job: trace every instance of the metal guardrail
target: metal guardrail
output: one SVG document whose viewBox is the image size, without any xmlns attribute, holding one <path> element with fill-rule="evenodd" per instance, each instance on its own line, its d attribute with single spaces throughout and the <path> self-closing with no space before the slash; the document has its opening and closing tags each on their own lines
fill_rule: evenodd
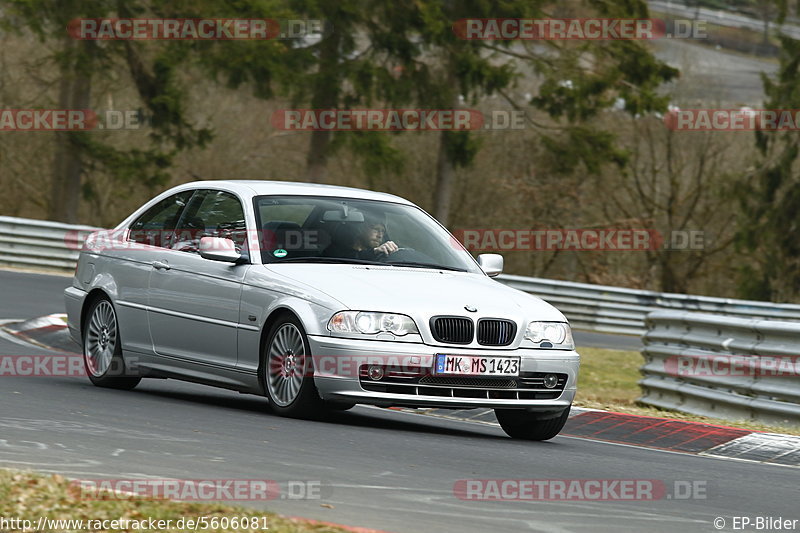
<svg viewBox="0 0 800 533">
<path fill-rule="evenodd" d="M 800 305 L 765 302 L 659 292 L 510 275 L 501 275 L 496 279 L 512 287 L 538 296 L 555 306 L 567 317 L 574 328 L 604 332 L 640 335 L 646 332 L 645 321 L 648 313 L 659 310 L 677 310 L 701 312 L 751 318 L 791 321 L 800 321 Z"/>
<path fill-rule="evenodd" d="M 502 275 L 495 279 L 507 285 L 538 296 L 554 305 L 566 315 L 573 327 L 601 332 L 641 335 L 645 332 L 645 319 L 648 313 L 661 309 L 700 311 L 742 317 L 778 320 L 800 320 L 800 305 L 740 300 L 658 292 L 511 275 Z M 74 269 L 82 242 L 88 234 L 98 228 L 11 217 L 0 216 L 0 264 L 29 267 L 46 267 L 70 271 Z"/>
<path fill-rule="evenodd" d="M 46 267 L 54 269 L 70 271 L 74 270 L 83 241 L 90 232 L 99 229 L 91 226 L 73 225 L 14 217 L 0 216 L 0 264 L 21 267 Z"/>
<path fill-rule="evenodd" d="M 755 32 L 763 32 L 764 21 L 743 14 L 717 9 L 694 6 L 688 6 L 681 2 L 677 2 L 657 0 L 648 0 L 650 10 L 678 16 L 688 20 L 697 20 L 721 26 L 735 28 L 747 28 Z M 782 25 L 774 22 L 767 22 L 770 32 L 780 32 L 796 39 L 800 38 L 800 27 L 789 17 Z"/>
<path fill-rule="evenodd" d="M 642 352 L 645 362 L 641 369 L 644 377 L 639 383 L 643 390 L 642 402 L 649 405 L 702 415 L 730 419 L 752 419 L 760 422 L 800 426 L 800 323 L 736 318 L 708 314 L 676 311 L 656 311 L 647 316 L 648 329 L 643 338 L 645 346 Z M 732 360 L 725 356 L 738 356 Z"/>
</svg>

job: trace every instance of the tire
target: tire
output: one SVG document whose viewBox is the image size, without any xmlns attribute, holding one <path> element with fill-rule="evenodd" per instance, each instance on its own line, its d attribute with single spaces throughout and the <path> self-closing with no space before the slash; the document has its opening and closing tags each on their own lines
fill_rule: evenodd
<svg viewBox="0 0 800 533">
<path fill-rule="evenodd" d="M 509 437 L 516 439 L 536 441 L 542 441 L 551 439 L 560 433 L 569 416 L 570 406 L 562 412 L 539 413 L 512 409 L 495 409 L 495 415 L 502 428 Z"/>
<path fill-rule="evenodd" d="M 270 329 L 262 356 L 262 362 L 264 386 L 270 406 L 275 413 L 283 416 L 295 418 L 307 418 L 318 417 L 324 413 L 325 406 L 315 386 L 313 374 L 313 362 L 305 330 L 299 320 L 293 315 L 287 314 L 277 320 Z"/>
<path fill-rule="evenodd" d="M 89 307 L 83 331 L 83 353 L 86 372 L 90 380 L 95 386 L 124 390 L 130 390 L 136 387 L 142 378 L 131 373 L 124 360 L 116 313 L 113 305 L 108 298 L 102 297 L 93 302 Z"/>
</svg>

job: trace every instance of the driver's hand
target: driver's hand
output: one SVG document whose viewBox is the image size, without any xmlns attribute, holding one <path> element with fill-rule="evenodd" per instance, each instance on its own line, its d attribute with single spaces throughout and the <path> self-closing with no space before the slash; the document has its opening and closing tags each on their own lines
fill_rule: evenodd
<svg viewBox="0 0 800 533">
<path fill-rule="evenodd" d="M 397 251 L 400 248 L 392 241 L 388 241 L 373 249 L 375 253 L 380 253 L 388 255 Z"/>
</svg>

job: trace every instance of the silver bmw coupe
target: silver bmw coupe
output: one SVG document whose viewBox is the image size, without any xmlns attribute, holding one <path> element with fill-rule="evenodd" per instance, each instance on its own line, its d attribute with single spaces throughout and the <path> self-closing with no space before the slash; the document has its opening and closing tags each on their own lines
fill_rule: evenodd
<svg viewBox="0 0 800 533">
<path fill-rule="evenodd" d="M 502 272 L 503 257 L 491 253 L 474 258 L 443 226 L 413 203 L 393 195 L 343 187 L 271 181 L 205 181 L 180 185 L 152 199 L 115 228 L 91 234 L 82 249 L 72 285 L 64 292 L 71 336 L 82 345 L 87 374 L 96 386 L 133 389 L 144 378 L 173 378 L 266 396 L 273 411 L 283 416 L 312 417 L 361 404 L 423 408 L 493 408 L 503 429 L 510 437 L 541 441 L 556 436 L 566 422 L 575 393 L 579 362 L 568 323 L 560 312 L 540 299 L 490 279 Z"/>
</svg>

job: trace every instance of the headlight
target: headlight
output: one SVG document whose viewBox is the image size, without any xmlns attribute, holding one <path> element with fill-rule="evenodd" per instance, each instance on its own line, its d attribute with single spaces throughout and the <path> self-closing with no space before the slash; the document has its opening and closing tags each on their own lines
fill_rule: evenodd
<svg viewBox="0 0 800 533">
<path fill-rule="evenodd" d="M 562 322 L 541 322 L 535 321 L 529 323 L 526 330 L 525 337 L 541 347 L 548 347 L 566 349 L 574 349 L 574 343 L 569 325 Z M 540 346 L 545 343 L 549 343 L 552 346 Z"/>
<path fill-rule="evenodd" d="M 419 333 L 413 319 L 403 314 L 356 311 L 343 311 L 333 315 L 328 324 L 328 329 L 332 332 L 336 333 L 375 334 L 383 332 L 387 332 L 397 336 L 402 336 L 412 333 Z"/>
</svg>

